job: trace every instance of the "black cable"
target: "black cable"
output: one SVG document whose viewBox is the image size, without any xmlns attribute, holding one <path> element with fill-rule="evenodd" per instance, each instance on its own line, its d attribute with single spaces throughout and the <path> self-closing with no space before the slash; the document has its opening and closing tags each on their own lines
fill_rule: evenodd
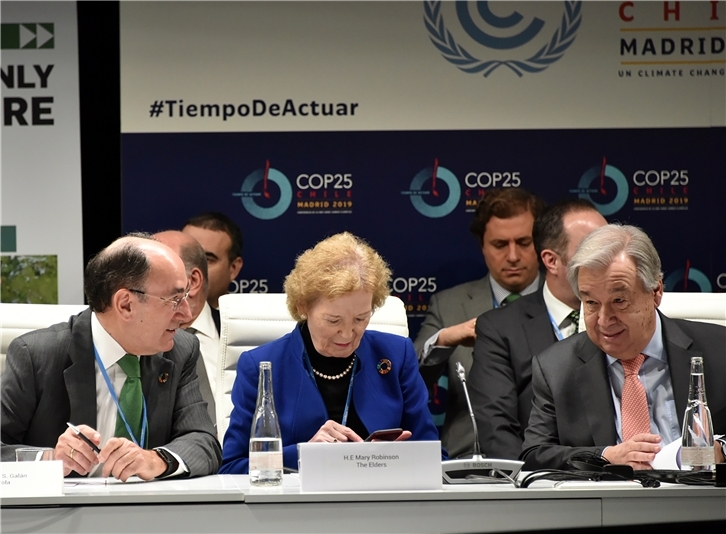
<svg viewBox="0 0 726 534">
<path fill-rule="evenodd" d="M 572 471 L 566 470 L 545 469 L 532 472 L 525 476 L 520 483 L 520 488 L 527 488 L 533 483 L 539 480 L 547 480 L 560 482 L 565 481 L 579 481 L 583 480 L 599 482 L 602 481 L 631 481 L 631 478 L 611 472 L 576 470 Z M 660 484 L 657 480 L 651 479 L 645 480 L 635 480 L 645 487 L 658 487 Z"/>
<path fill-rule="evenodd" d="M 695 472 L 686 472 L 686 474 L 681 475 L 676 478 L 677 483 L 688 485 L 709 486 L 715 486 L 716 482 L 715 473 L 711 471 L 699 471 Z"/>
</svg>

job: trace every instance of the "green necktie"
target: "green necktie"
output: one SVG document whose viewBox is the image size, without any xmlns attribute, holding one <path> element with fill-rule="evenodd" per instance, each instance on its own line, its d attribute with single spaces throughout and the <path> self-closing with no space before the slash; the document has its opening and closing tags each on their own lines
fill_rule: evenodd
<svg viewBox="0 0 726 534">
<path fill-rule="evenodd" d="M 568 316 L 572 323 L 575 327 L 574 332 L 576 335 L 579 331 L 579 324 L 580 312 L 578 311 L 572 311 Z"/>
<path fill-rule="evenodd" d="M 143 409 L 143 394 L 140 373 L 140 364 L 138 356 L 127 354 L 117 362 L 127 376 L 119 397 L 119 403 L 120 409 L 123 413 L 129 426 L 134 434 L 135 441 L 142 447 L 141 436 Z M 124 437 L 133 441 L 120 414 L 118 414 L 116 423 L 115 434 L 116 437 Z"/>
<path fill-rule="evenodd" d="M 502 306 L 507 306 L 507 305 L 521 297 L 522 296 L 518 293 L 510 293 L 502 302 Z"/>
</svg>

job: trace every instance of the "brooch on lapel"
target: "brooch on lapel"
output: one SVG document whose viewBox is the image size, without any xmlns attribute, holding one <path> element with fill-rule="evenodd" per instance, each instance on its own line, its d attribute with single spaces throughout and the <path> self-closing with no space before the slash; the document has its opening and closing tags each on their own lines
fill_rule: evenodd
<svg viewBox="0 0 726 534">
<path fill-rule="evenodd" d="M 384 375 L 390 372 L 390 371 L 392 367 L 391 361 L 387 359 L 381 359 L 377 364 L 377 369 L 379 373 L 379 374 Z"/>
<path fill-rule="evenodd" d="M 161 373 L 158 377 L 158 382 L 161 384 L 163 384 L 167 382 L 169 377 L 169 373 L 165 372 L 163 373 Z"/>
</svg>

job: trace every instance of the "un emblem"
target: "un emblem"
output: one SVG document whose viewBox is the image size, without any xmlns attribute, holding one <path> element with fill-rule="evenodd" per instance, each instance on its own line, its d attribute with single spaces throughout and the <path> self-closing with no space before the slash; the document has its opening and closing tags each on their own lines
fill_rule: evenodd
<svg viewBox="0 0 726 534">
<path fill-rule="evenodd" d="M 536 17 L 523 27 L 524 16 L 516 11 L 506 16 L 501 16 L 494 13 L 486 1 L 471 2 L 461 1 L 455 2 L 456 16 L 461 27 L 469 38 L 477 44 L 489 50 L 498 52 L 518 49 L 538 39 L 547 39 L 546 43 L 529 57 L 522 59 L 483 59 L 476 57 L 457 41 L 454 36 L 446 27 L 441 9 L 442 1 L 424 1 L 424 22 L 432 42 L 445 59 L 466 73 L 481 73 L 485 78 L 502 66 L 508 67 L 520 77 L 525 73 L 536 73 L 544 70 L 561 58 L 574 41 L 581 21 L 581 1 L 564 1 L 565 9 L 559 24 L 551 37 L 542 35 L 545 25 L 544 21 Z M 475 4 L 476 12 L 483 23 L 477 23 L 471 13 L 471 4 Z M 494 31 L 485 31 L 480 25 L 490 26 Z"/>
</svg>

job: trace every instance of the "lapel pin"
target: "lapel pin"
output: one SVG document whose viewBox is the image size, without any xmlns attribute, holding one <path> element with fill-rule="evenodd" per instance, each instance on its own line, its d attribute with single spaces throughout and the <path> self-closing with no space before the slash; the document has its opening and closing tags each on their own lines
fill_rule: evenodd
<svg viewBox="0 0 726 534">
<path fill-rule="evenodd" d="M 388 359 L 381 359 L 377 364 L 377 369 L 379 373 L 379 374 L 384 375 L 390 372 L 390 371 L 392 367 L 391 361 Z"/>
<path fill-rule="evenodd" d="M 167 382 L 169 377 L 169 373 L 165 372 L 163 373 L 161 373 L 158 378 L 158 382 L 161 384 L 163 384 Z"/>
</svg>

